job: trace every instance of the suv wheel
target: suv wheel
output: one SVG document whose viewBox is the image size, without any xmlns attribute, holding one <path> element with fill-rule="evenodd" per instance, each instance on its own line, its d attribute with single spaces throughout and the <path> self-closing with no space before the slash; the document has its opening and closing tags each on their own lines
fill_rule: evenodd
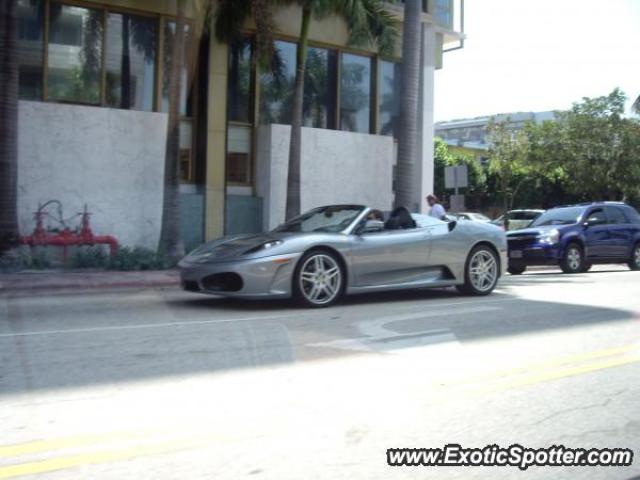
<svg viewBox="0 0 640 480">
<path fill-rule="evenodd" d="M 519 275 L 523 273 L 527 269 L 527 265 L 518 265 L 510 264 L 508 267 L 507 271 L 512 275 Z"/>
<path fill-rule="evenodd" d="M 631 270 L 640 270 L 640 243 L 637 243 L 634 247 L 632 253 L 631 259 L 629 260 L 628 265 Z"/>
<path fill-rule="evenodd" d="M 580 273 L 584 271 L 585 265 L 582 248 L 578 245 L 574 243 L 568 245 L 563 256 L 560 266 L 563 272 L 570 274 Z"/>
</svg>

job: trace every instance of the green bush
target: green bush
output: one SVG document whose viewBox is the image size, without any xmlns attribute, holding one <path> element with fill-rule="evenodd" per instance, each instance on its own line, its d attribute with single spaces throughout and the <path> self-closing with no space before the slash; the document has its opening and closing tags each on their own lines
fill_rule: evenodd
<svg viewBox="0 0 640 480">
<path fill-rule="evenodd" d="M 104 247 L 97 245 L 93 246 L 79 246 L 70 258 L 69 265 L 72 268 L 82 269 L 83 268 L 106 268 L 109 264 L 109 256 L 105 251 Z"/>
<path fill-rule="evenodd" d="M 15 248 L 6 252 L 0 256 L 0 271 L 5 272 L 14 272 L 26 269 L 42 270 L 51 268 L 54 265 L 52 259 L 45 247 L 36 247 L 32 248 L 24 245 Z"/>
<path fill-rule="evenodd" d="M 108 268 L 114 270 L 126 271 L 135 270 L 158 270 L 171 268 L 175 266 L 175 262 L 170 260 L 169 258 L 150 249 L 143 247 L 136 247 L 132 248 L 126 247 L 121 247 L 114 256 L 110 259 Z"/>
</svg>

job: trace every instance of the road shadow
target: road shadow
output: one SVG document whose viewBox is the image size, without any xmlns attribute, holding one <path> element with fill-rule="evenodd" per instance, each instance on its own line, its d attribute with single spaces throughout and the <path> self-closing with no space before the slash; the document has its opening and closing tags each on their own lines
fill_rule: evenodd
<svg viewBox="0 0 640 480">
<path fill-rule="evenodd" d="M 446 332 L 462 343 L 482 339 L 620 322 L 634 318 L 635 313 L 621 309 L 522 299 L 505 293 L 469 300 L 452 289 L 439 289 L 381 293 L 353 296 L 335 308 L 316 310 L 298 309 L 289 302 L 241 302 L 204 297 L 190 296 L 183 300 L 161 298 L 152 304 L 145 301 L 117 304 L 111 298 L 79 300 L 73 305 L 63 301 L 58 308 L 48 301 L 30 302 L 25 299 L 9 299 L 7 306 L 8 319 L 0 324 L 0 396 L 46 389 L 73 388 L 98 384 L 115 384 L 276 365 L 344 357 L 363 353 L 334 346 L 342 342 L 367 341 L 362 325 L 388 320 L 387 330 L 399 338 L 376 339 L 378 352 L 432 344 L 439 339 L 432 332 Z M 210 318 L 211 309 L 227 311 L 230 315 Z M 377 308 L 383 305 L 399 305 L 392 308 Z"/>
</svg>

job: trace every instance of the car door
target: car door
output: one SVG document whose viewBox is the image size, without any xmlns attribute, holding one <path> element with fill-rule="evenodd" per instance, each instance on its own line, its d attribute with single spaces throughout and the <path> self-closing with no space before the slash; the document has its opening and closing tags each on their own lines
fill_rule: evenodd
<svg viewBox="0 0 640 480">
<path fill-rule="evenodd" d="M 603 207 L 596 207 L 588 211 L 583 220 L 585 224 L 584 229 L 584 234 L 586 246 L 586 256 L 595 260 L 611 256 L 612 245 L 607 222 L 606 212 Z"/>
<path fill-rule="evenodd" d="M 362 287 L 384 285 L 404 284 L 418 282 L 422 279 L 428 269 L 430 249 L 430 235 L 428 229 L 422 228 L 411 228 L 413 229 L 387 230 L 352 235 L 351 261 L 354 278 L 354 285 Z"/>
<path fill-rule="evenodd" d="M 612 256 L 622 259 L 629 258 L 631 251 L 633 236 L 633 226 L 619 207 L 613 206 L 605 206 L 609 227 L 609 232 L 611 239 L 611 252 Z"/>
</svg>

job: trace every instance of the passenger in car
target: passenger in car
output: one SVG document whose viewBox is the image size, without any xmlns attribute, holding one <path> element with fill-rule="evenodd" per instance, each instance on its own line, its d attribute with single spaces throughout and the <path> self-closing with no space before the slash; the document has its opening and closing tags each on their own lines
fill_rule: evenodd
<svg viewBox="0 0 640 480">
<path fill-rule="evenodd" d="M 405 229 L 416 228 L 416 222 L 412 217 L 407 207 L 400 206 L 393 210 L 389 219 L 385 224 L 385 229 L 393 230 L 400 229 Z"/>
</svg>

